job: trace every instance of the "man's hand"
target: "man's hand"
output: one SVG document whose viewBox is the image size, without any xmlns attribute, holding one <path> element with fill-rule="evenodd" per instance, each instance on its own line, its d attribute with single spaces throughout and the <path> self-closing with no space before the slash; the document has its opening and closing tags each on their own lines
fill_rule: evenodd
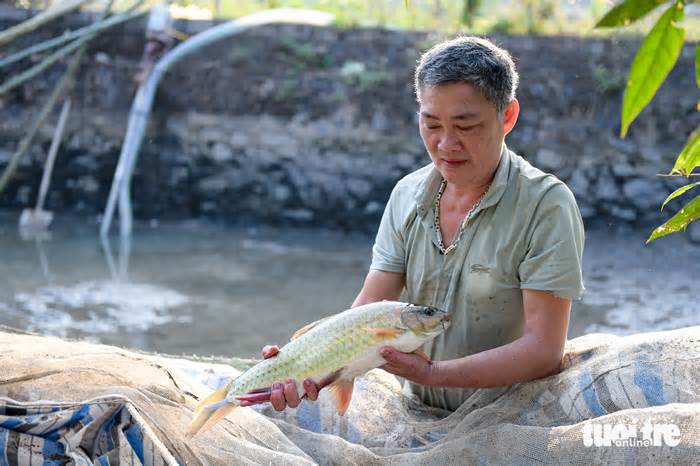
<svg viewBox="0 0 700 466">
<path fill-rule="evenodd" d="M 404 378 L 418 384 L 425 385 L 432 385 L 436 368 L 436 364 L 420 355 L 412 353 L 403 353 L 391 347 L 384 347 L 379 350 L 381 355 L 387 363 L 379 367 L 393 374 Z"/>
<path fill-rule="evenodd" d="M 271 388 L 269 400 L 276 411 L 282 411 L 288 407 L 295 408 L 300 404 L 301 400 L 298 395 L 295 381 L 291 379 L 284 382 L 279 381 L 274 383 Z M 314 401 L 318 399 L 318 393 L 320 389 L 313 380 L 307 378 L 303 383 L 305 393 L 304 397 Z M 279 352 L 279 347 L 276 345 L 266 345 L 262 350 L 262 358 L 267 359 L 276 356 Z M 240 406 L 248 406 L 258 403 L 242 401 Z"/>
</svg>

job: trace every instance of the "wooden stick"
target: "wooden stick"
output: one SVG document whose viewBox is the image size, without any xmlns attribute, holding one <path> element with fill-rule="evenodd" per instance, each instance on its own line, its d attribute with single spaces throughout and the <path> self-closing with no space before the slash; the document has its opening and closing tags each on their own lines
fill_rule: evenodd
<svg viewBox="0 0 700 466">
<path fill-rule="evenodd" d="M 35 210 L 39 211 L 43 209 L 45 199 L 48 189 L 55 159 L 63 134 L 67 119 L 71 106 L 71 99 L 69 97 L 65 99 L 61 112 L 58 123 L 55 130 L 41 181 L 39 194 Z"/>
</svg>

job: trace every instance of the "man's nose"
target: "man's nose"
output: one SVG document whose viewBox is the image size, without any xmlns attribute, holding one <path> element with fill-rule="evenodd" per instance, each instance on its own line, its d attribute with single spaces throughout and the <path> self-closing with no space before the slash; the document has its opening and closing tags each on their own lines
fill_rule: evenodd
<svg viewBox="0 0 700 466">
<path fill-rule="evenodd" d="M 442 134 L 438 143 L 438 149 L 442 151 L 448 152 L 453 151 L 458 151 L 462 149 L 461 144 L 459 140 L 453 132 L 447 131 Z"/>
</svg>

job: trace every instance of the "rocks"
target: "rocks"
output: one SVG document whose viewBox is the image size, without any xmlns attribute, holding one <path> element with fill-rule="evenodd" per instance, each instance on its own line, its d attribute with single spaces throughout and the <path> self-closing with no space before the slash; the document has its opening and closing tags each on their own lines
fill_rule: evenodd
<svg viewBox="0 0 700 466">
<path fill-rule="evenodd" d="M 233 60 L 214 46 L 189 59 L 187 66 L 173 68 L 165 77 L 156 98 L 133 181 L 134 211 L 143 217 L 164 212 L 185 216 L 204 214 L 233 221 L 288 223 L 374 229 L 396 180 L 429 162 L 417 131 L 417 118 L 411 75 L 426 34 L 368 28 L 362 30 L 323 28 L 306 29 L 293 26 L 254 29 L 236 40 L 237 50 L 245 52 Z M 568 182 L 587 221 L 599 217 L 631 222 L 654 222 L 663 198 L 686 180 L 654 177 L 670 168 L 667 157 L 677 153 L 698 121 L 690 89 L 694 84 L 692 73 L 680 73 L 669 79 L 624 140 L 619 138 L 619 99 L 600 94 L 589 70 L 599 64 L 614 74 L 621 73 L 639 44 L 572 38 L 568 47 L 553 38 L 503 36 L 502 43 L 515 57 L 524 83 L 517 91 L 523 108 L 517 125 L 506 141 L 513 150 L 535 161 L 534 165 Z M 50 199 L 63 208 L 100 212 L 104 206 L 123 139 L 134 87 L 131 71 L 141 57 L 142 43 L 120 38 L 100 44 L 94 60 L 86 64 L 75 97 L 75 105 L 56 164 Z M 48 90 L 51 79 L 30 82 L 15 94 L 3 96 L 0 123 L 0 170 L 6 165 Z M 0 207 L 16 207 L 34 198 L 55 122 L 54 116 L 47 121 L 21 166 L 16 180 L 0 198 Z M 689 44 L 684 51 L 678 69 L 692 69 L 694 50 Z"/>
<path fill-rule="evenodd" d="M 288 186 L 280 184 L 273 187 L 272 192 L 272 199 L 276 202 L 283 205 L 290 199 L 292 194 L 292 190 Z"/>
<path fill-rule="evenodd" d="M 589 220 L 595 217 L 597 212 L 596 213 L 596 209 L 584 201 L 585 202 L 578 202 L 579 209 L 581 215 L 584 220 Z"/>
<path fill-rule="evenodd" d="M 134 192 L 135 213 L 146 215 L 165 212 L 194 213 L 242 221 L 334 226 L 372 230 L 381 216 L 392 187 L 398 179 L 427 163 L 428 159 L 419 140 L 376 132 L 384 124 L 375 119 L 373 128 L 357 123 L 357 107 L 345 104 L 332 119 L 313 119 L 299 115 L 291 120 L 270 115 L 254 118 L 192 113 L 169 118 L 163 137 L 167 145 L 156 139 L 142 149 Z M 658 207 L 668 193 L 668 184 L 678 184 L 677 180 L 644 175 L 650 170 L 651 162 L 627 160 L 634 155 L 622 155 L 611 145 L 599 151 L 589 145 L 578 151 L 532 145 L 527 150 L 535 153 L 535 166 L 564 179 L 576 197 L 583 218 L 589 221 L 602 216 L 629 222 L 656 222 L 659 218 Z M 75 131 L 72 150 L 59 156 L 58 170 L 67 165 L 72 168 L 65 187 L 75 194 L 69 203 L 62 198 L 55 204 L 97 212 L 104 206 L 105 186 L 110 182 L 116 161 L 116 151 L 105 157 L 97 152 L 110 146 L 102 133 L 94 131 Z M 42 146 L 36 145 L 36 158 L 26 157 L 24 170 L 35 170 L 39 179 L 44 153 Z M 27 186 L 17 192 L 14 202 L 30 200 L 31 192 Z M 89 146 L 88 136 L 102 141 L 99 147 Z M 513 143 L 510 147 L 520 154 L 519 146 Z M 559 124 L 551 119 L 550 128 Z"/>
<path fill-rule="evenodd" d="M 621 190 L 615 180 L 610 174 L 608 169 L 601 171 L 596 182 L 594 195 L 598 200 L 607 201 L 618 201 L 621 196 Z"/>
<path fill-rule="evenodd" d="M 645 161 L 651 162 L 660 166 L 663 159 L 664 151 L 660 150 L 658 146 L 642 145 L 641 147 L 640 154 Z"/>
<path fill-rule="evenodd" d="M 662 183 L 655 180 L 637 178 L 624 182 L 622 189 L 625 196 L 638 210 L 645 211 L 659 208 L 666 196 L 664 187 Z"/>
<path fill-rule="evenodd" d="M 572 175 L 567 184 L 577 199 L 587 199 L 590 183 L 581 170 L 576 170 Z"/>
<path fill-rule="evenodd" d="M 688 237 L 691 242 L 695 244 L 700 245 L 700 221 L 696 221 L 687 226 L 687 231 Z"/>
<path fill-rule="evenodd" d="M 215 175 L 200 180 L 198 184 L 198 188 L 204 193 L 206 197 L 213 196 L 217 195 L 224 192 L 229 185 L 228 180 L 223 176 L 219 175 Z"/>
<path fill-rule="evenodd" d="M 350 194 L 356 198 L 361 199 L 367 198 L 373 188 L 372 184 L 368 181 L 364 179 L 358 178 L 355 178 L 346 180 L 346 185 L 348 190 Z"/>
<path fill-rule="evenodd" d="M 613 163 L 611 167 L 613 175 L 617 178 L 620 179 L 628 178 L 638 174 L 637 170 L 628 163 L 626 162 L 622 162 L 620 163 Z"/>
<path fill-rule="evenodd" d="M 100 186 L 98 182 L 94 176 L 88 175 L 80 177 L 76 180 L 75 185 L 76 188 L 88 194 L 92 194 L 98 192 Z"/>
<path fill-rule="evenodd" d="M 546 172 L 556 172 L 562 169 L 566 163 L 565 159 L 559 152 L 546 148 L 542 148 L 537 151 L 536 159 L 537 161 L 537 167 Z"/>
<path fill-rule="evenodd" d="M 229 145 L 219 142 L 212 147 L 210 154 L 210 157 L 217 163 L 224 163 L 234 159 L 234 154 L 232 150 Z"/>
<path fill-rule="evenodd" d="M 205 144 L 227 143 L 229 139 L 229 135 L 225 128 L 223 128 L 219 125 L 215 125 L 211 126 L 207 126 L 201 129 L 199 133 L 199 141 Z"/>
<path fill-rule="evenodd" d="M 637 212 L 633 209 L 628 207 L 624 207 L 612 204 L 614 205 L 608 205 L 607 209 L 610 215 L 617 218 L 627 221 L 632 222 L 636 220 L 638 216 Z"/>
<path fill-rule="evenodd" d="M 12 153 L 8 150 L 6 150 L 0 149 L 0 166 L 4 165 L 9 163 L 12 157 Z"/>
<path fill-rule="evenodd" d="M 285 218 L 298 221 L 305 222 L 309 222 L 313 220 L 315 216 L 313 211 L 306 209 L 287 209 L 282 212 L 282 214 Z"/>
<path fill-rule="evenodd" d="M 365 206 L 364 210 L 365 214 L 372 216 L 381 216 L 384 210 L 384 204 L 375 201 L 371 201 Z"/>
</svg>

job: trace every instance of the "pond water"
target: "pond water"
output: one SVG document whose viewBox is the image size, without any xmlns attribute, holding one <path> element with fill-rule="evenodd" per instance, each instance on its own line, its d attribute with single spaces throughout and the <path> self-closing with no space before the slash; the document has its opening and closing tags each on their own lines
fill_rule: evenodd
<svg viewBox="0 0 700 466">
<path fill-rule="evenodd" d="M 107 255 L 98 238 L 96 224 L 62 218 L 52 227 L 51 238 L 23 240 L 16 229 L 16 214 L 0 214 L 0 324 L 45 334 L 76 338 L 163 353 L 256 357 L 264 343 L 285 343 L 294 330 L 315 319 L 347 308 L 358 292 L 370 261 L 371 237 L 320 230 L 260 228 L 234 228 L 200 222 L 137 225 L 128 251 L 113 243 L 114 257 Z M 700 278 L 700 248 L 678 234 L 644 246 L 645 228 L 622 230 L 608 224 L 588 229 L 584 263 L 586 293 L 583 300 L 574 304 L 569 337 L 595 332 L 625 334 L 700 325 L 698 286 Z"/>
</svg>

